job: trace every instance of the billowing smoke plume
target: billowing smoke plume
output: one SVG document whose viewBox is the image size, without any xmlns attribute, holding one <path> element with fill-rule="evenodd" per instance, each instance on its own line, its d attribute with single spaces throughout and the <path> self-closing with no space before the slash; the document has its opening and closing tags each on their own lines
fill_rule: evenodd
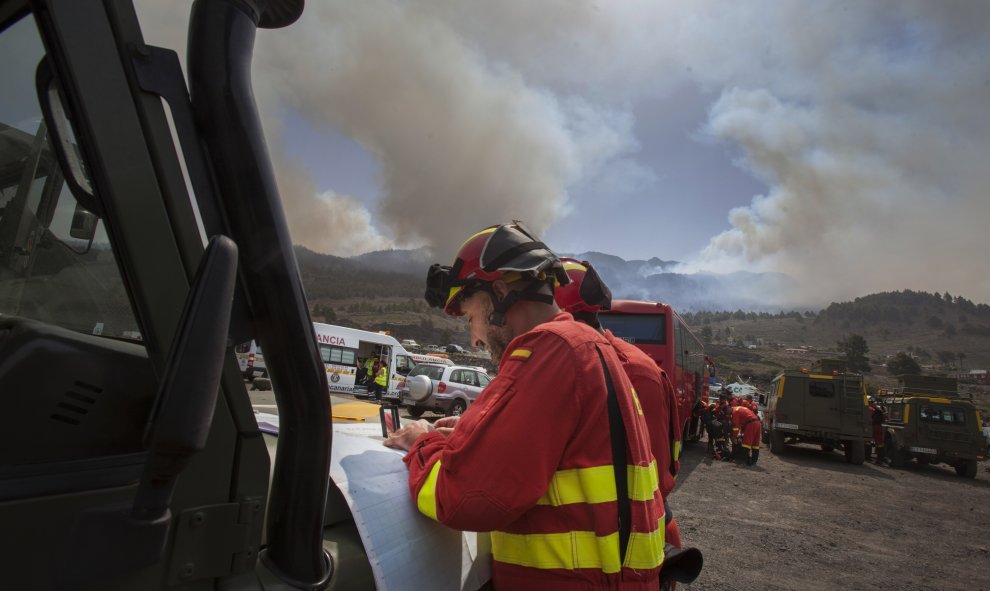
<svg viewBox="0 0 990 591">
<path fill-rule="evenodd" d="M 990 151 L 990 57 L 983 23 L 990 22 L 990 5 L 979 3 L 890 2 L 850 5 L 846 3 L 775 5 L 778 10 L 754 10 L 753 4 L 731 6 L 718 22 L 732 21 L 733 27 L 710 26 L 710 44 L 701 32 L 698 44 L 717 49 L 697 69 L 711 82 L 726 87 L 710 110 L 709 133 L 744 149 L 745 165 L 768 184 L 770 190 L 728 214 L 732 228 L 714 237 L 702 254 L 701 265 L 733 269 L 757 266 L 782 271 L 800 280 L 804 302 L 818 304 L 875 291 L 910 288 L 949 291 L 990 300 L 990 280 L 974 276 L 971 263 L 990 247 L 986 223 L 990 216 L 988 155 Z M 755 39 L 756 31 L 773 31 L 763 39 Z"/>
<path fill-rule="evenodd" d="M 288 30 L 259 33 L 253 77 L 268 134 L 279 139 L 278 113 L 286 107 L 296 110 L 315 127 L 338 130 L 354 139 L 380 160 L 383 199 L 371 213 L 353 199 L 322 200 L 313 184 L 283 158 L 274 158 L 294 241 L 336 254 L 351 254 L 388 245 L 377 229 L 388 232 L 399 246 L 429 244 L 441 260 L 449 259 L 466 235 L 489 224 L 519 218 L 539 233 L 552 223 L 566 203 L 567 188 L 615 156 L 635 148 L 629 115 L 571 94 L 559 94 L 527 79 L 518 67 L 487 57 L 475 42 L 458 29 L 459 7 L 441 2 L 397 2 L 390 0 L 308 2 L 304 16 Z M 166 11 L 148 0 L 145 7 L 157 15 L 145 20 L 147 28 L 160 28 Z"/>
<path fill-rule="evenodd" d="M 449 259 L 464 238 L 476 229 L 513 218 L 524 219 L 539 232 L 550 224 L 565 201 L 567 187 L 599 160 L 607 159 L 628 145 L 628 125 L 622 118 L 582 100 L 561 98 L 528 83 L 517 70 L 489 60 L 451 26 L 439 6 L 386 0 L 311 2 L 302 20 L 287 34 L 269 34 L 259 46 L 257 71 L 267 84 L 283 90 L 280 98 L 316 125 L 332 126 L 356 140 L 381 160 L 384 197 L 376 213 L 399 244 L 430 243 L 441 260 Z"/>
</svg>

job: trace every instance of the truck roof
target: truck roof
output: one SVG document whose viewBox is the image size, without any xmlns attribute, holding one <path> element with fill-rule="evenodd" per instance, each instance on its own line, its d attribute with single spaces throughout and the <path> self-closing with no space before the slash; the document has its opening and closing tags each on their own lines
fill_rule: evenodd
<svg viewBox="0 0 990 591">
<path fill-rule="evenodd" d="M 898 386 L 894 392 L 899 395 L 915 394 L 948 397 L 959 397 L 957 380 L 954 378 L 939 376 L 915 375 L 900 375 L 898 378 Z"/>
<path fill-rule="evenodd" d="M 857 373 L 844 373 L 835 371 L 826 373 L 816 369 L 801 368 L 803 369 L 790 369 L 782 371 L 775 377 L 773 381 L 777 381 L 782 377 L 804 377 L 816 379 L 855 379 L 862 380 L 862 375 Z"/>
</svg>

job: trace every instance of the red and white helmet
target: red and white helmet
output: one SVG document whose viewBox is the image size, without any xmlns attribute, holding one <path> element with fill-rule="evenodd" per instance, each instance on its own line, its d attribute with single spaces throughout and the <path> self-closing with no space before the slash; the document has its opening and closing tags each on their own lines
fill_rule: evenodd
<svg viewBox="0 0 990 591">
<path fill-rule="evenodd" d="M 460 304 L 464 297 L 479 289 L 491 292 L 491 283 L 500 279 L 509 283 L 522 280 L 530 281 L 530 285 L 500 300 L 493 296 L 495 312 L 489 322 L 497 325 L 503 323 L 505 311 L 520 299 L 552 303 L 552 296 L 538 293 L 543 284 L 566 283 L 568 279 L 559 258 L 518 221 L 508 224 L 491 226 L 469 237 L 459 249 L 453 266 L 432 265 L 428 273 L 426 299 L 431 306 L 441 308 L 451 316 L 462 316 Z"/>
<path fill-rule="evenodd" d="M 557 286 L 554 293 L 556 303 L 563 310 L 570 313 L 585 312 L 596 312 L 609 309 L 611 304 L 611 292 L 588 261 L 581 261 L 571 258 L 562 258 L 562 264 L 571 283 Z"/>
</svg>

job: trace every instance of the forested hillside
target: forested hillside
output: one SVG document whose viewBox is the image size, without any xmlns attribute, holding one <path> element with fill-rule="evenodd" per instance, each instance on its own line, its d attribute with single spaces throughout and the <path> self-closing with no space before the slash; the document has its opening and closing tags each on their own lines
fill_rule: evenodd
<svg viewBox="0 0 990 591">
<path fill-rule="evenodd" d="M 748 312 L 743 310 L 688 313 L 682 316 L 725 370 L 765 380 L 784 367 L 803 366 L 818 358 L 841 355 L 836 343 L 853 334 L 863 336 L 870 351 L 866 353 L 876 377 L 886 375 L 883 366 L 889 357 L 904 351 L 929 372 L 961 373 L 976 368 L 990 368 L 990 306 L 958 296 L 907 290 L 866 295 L 847 302 L 834 303 L 819 311 Z M 427 306 L 423 299 L 425 262 L 413 255 L 404 255 L 401 272 L 388 269 L 386 252 L 348 259 L 319 254 L 297 247 L 297 260 L 315 320 L 372 330 L 388 330 L 399 339 L 410 338 L 424 344 L 469 343 L 465 324 Z"/>
</svg>

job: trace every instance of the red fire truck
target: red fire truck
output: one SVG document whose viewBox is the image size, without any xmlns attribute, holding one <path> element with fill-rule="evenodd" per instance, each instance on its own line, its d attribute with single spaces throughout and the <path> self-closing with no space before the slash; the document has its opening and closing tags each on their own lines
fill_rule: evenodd
<svg viewBox="0 0 990 591">
<path fill-rule="evenodd" d="M 692 418 L 692 409 L 699 400 L 707 404 L 709 395 L 709 378 L 713 371 L 711 360 L 706 355 L 702 344 L 671 306 L 665 303 L 624 300 L 613 300 L 610 310 L 601 312 L 598 316 L 603 327 L 642 350 L 666 371 L 672 382 L 679 402 L 678 409 L 682 425 L 682 441 L 697 439 L 701 434 L 701 427 L 697 418 Z"/>
</svg>

